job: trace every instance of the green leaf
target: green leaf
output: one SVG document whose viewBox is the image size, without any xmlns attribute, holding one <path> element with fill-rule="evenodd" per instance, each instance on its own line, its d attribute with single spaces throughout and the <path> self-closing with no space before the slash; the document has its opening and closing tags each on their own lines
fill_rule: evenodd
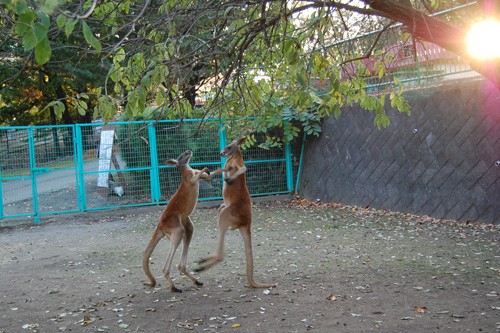
<svg viewBox="0 0 500 333">
<path fill-rule="evenodd" d="M 42 12 L 47 14 L 50 15 L 57 9 L 59 5 L 59 1 L 57 0 L 43 0 L 39 2 L 40 4 L 39 8 Z"/>
<path fill-rule="evenodd" d="M 149 86 L 151 83 L 151 77 L 149 73 L 148 73 L 144 75 L 141 80 L 141 84 L 145 86 Z"/>
<path fill-rule="evenodd" d="M 158 89 L 155 96 L 155 103 L 159 106 L 164 105 L 162 104 L 166 101 L 165 100 L 164 92 L 159 89 Z"/>
<path fill-rule="evenodd" d="M 385 104 L 386 97 L 385 94 L 381 94 L 379 98 L 380 106 L 383 108 Z"/>
<path fill-rule="evenodd" d="M 65 22 L 65 26 L 64 28 L 66 37 L 69 37 L 72 33 L 76 24 L 79 21 L 77 20 L 68 20 Z"/>
<path fill-rule="evenodd" d="M 102 47 L 102 46 L 98 39 L 95 37 L 90 28 L 86 22 L 82 20 L 82 27 L 85 40 L 95 49 L 99 52 L 101 51 Z"/>
<path fill-rule="evenodd" d="M 50 19 L 46 14 L 42 13 L 38 13 L 37 15 L 39 19 L 39 22 L 36 23 L 39 24 L 44 28 L 47 32 L 50 27 Z"/>
<path fill-rule="evenodd" d="M 112 65 L 108 72 L 108 75 L 110 79 L 114 82 L 118 82 L 121 78 L 121 73 L 122 69 L 119 65 L 113 64 L 115 65 Z"/>
<path fill-rule="evenodd" d="M 58 16 L 56 20 L 56 23 L 58 28 L 61 29 L 64 27 L 65 27 L 66 21 L 66 16 L 62 14 L 58 15 Z"/>
<path fill-rule="evenodd" d="M 340 116 L 342 112 L 342 110 L 338 104 L 336 104 L 332 106 L 333 111 L 334 115 L 336 118 L 340 117 Z"/>
<path fill-rule="evenodd" d="M 379 113 L 377 113 L 374 120 L 374 124 L 380 129 L 381 128 L 386 128 L 388 127 L 390 123 L 390 119 L 389 118 L 385 113 L 381 112 Z"/>
<path fill-rule="evenodd" d="M 23 44 L 25 51 L 29 51 L 36 47 L 40 43 L 43 41 L 48 44 L 47 36 L 48 28 L 46 21 L 42 19 L 42 21 L 34 23 L 33 25 L 28 26 L 24 34 L 23 39 Z"/>
<path fill-rule="evenodd" d="M 35 38 L 38 41 L 36 42 L 41 42 L 42 40 L 47 39 L 47 36 L 48 28 L 45 24 L 38 22 L 36 22 L 33 27 L 33 31 Z"/>
<path fill-rule="evenodd" d="M 98 98 L 98 103 L 94 111 L 94 118 L 102 117 L 105 121 L 108 121 L 114 117 L 116 111 L 115 106 L 112 101 L 108 96 L 102 96 Z"/>
<path fill-rule="evenodd" d="M 307 86 L 307 72 L 304 70 L 299 70 L 296 75 L 298 83 L 302 86 L 304 87 Z"/>
<path fill-rule="evenodd" d="M 83 116 L 84 115 L 86 114 L 88 107 L 87 103 L 86 102 L 82 100 L 78 100 L 77 103 L 76 107 L 79 114 Z"/>
<path fill-rule="evenodd" d="M 57 118 L 61 118 L 63 113 L 64 113 L 65 109 L 65 105 L 60 101 L 55 101 L 54 103 L 50 103 L 53 105 L 54 114 L 55 114 Z"/>
<path fill-rule="evenodd" d="M 27 12 L 29 8 L 25 1 L 15 1 L 15 7 L 14 10 L 17 14 L 23 14 Z M 10 3 L 14 2 L 14 1 L 3 1 L 5 4 L 5 2 Z"/>
<path fill-rule="evenodd" d="M 121 49 L 118 49 L 113 58 L 113 63 L 116 64 L 121 62 L 125 60 L 125 52 L 123 48 L 119 48 Z"/>
<path fill-rule="evenodd" d="M 116 83 L 114 86 L 113 91 L 117 94 L 122 94 L 123 92 L 123 88 L 120 83 Z"/>
<path fill-rule="evenodd" d="M 50 60 L 51 56 L 51 47 L 49 42 L 47 38 L 46 38 L 36 45 L 35 50 L 35 58 L 38 64 L 42 65 L 46 63 Z"/>
<path fill-rule="evenodd" d="M 140 109 L 140 113 L 144 109 L 146 105 L 147 95 L 147 91 L 141 86 L 139 86 L 136 90 L 138 94 L 138 105 Z M 187 103 L 187 104 L 191 105 L 188 103 Z"/>
<path fill-rule="evenodd" d="M 315 103 L 319 104 L 323 103 L 323 101 L 315 92 L 311 91 L 312 92 L 309 92 L 310 97 L 313 99 Z"/>
<path fill-rule="evenodd" d="M 21 37 L 25 35 L 25 34 L 29 29 L 33 29 L 31 27 L 35 20 L 35 14 L 34 12 L 30 10 L 20 15 L 19 16 L 16 23 L 16 34 Z"/>
<path fill-rule="evenodd" d="M 288 64 L 292 65 L 296 63 L 297 62 L 299 58 L 298 51 L 298 47 L 297 43 L 293 40 L 289 39 L 285 41 L 283 45 L 284 49 L 284 54 Z"/>
<path fill-rule="evenodd" d="M 385 75 L 386 71 L 385 70 L 385 66 L 383 62 L 381 61 L 376 61 L 374 65 L 375 70 L 378 77 L 381 78 Z"/>
<path fill-rule="evenodd" d="M 23 44 L 25 51 L 29 51 L 33 49 L 37 45 L 39 41 L 37 40 L 35 35 L 33 29 L 29 29 L 24 35 L 23 40 Z"/>
</svg>

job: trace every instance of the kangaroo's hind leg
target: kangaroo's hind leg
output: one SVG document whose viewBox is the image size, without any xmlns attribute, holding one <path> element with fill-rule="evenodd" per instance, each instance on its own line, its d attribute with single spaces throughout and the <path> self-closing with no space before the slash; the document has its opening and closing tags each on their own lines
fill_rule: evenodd
<svg viewBox="0 0 500 333">
<path fill-rule="evenodd" d="M 267 288 L 276 287 L 276 284 L 262 284 L 255 282 L 254 277 L 253 253 L 252 245 L 251 232 L 251 224 L 247 224 L 240 227 L 239 229 L 243 239 L 245 252 L 246 262 L 246 274 L 249 287 L 254 288 Z"/>
<path fill-rule="evenodd" d="M 190 274 L 187 270 L 187 259 L 189 248 L 190 243 L 193 235 L 194 229 L 193 223 L 189 217 L 183 221 L 184 231 L 183 243 L 183 247 L 180 264 L 177 266 L 180 272 L 191 280 L 194 284 L 202 287 L 203 283 L 199 281 Z"/>
<path fill-rule="evenodd" d="M 180 226 L 172 230 L 170 237 L 170 247 L 165 266 L 164 267 L 163 272 L 169 287 L 173 292 L 182 292 L 180 289 L 176 288 L 170 276 L 170 272 L 173 258 L 178 247 L 183 238 L 184 233 L 184 229 Z"/>
</svg>

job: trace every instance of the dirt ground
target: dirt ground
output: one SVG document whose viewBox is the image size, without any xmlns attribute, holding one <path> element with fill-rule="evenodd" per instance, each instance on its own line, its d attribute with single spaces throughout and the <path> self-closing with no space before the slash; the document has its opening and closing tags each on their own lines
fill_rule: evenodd
<svg viewBox="0 0 500 333">
<path fill-rule="evenodd" d="M 253 232 L 256 281 L 279 283 L 274 289 L 248 289 L 246 283 L 242 239 L 238 232 L 230 232 L 227 238 L 225 263 L 196 275 L 205 285 L 195 287 L 174 268 L 172 275 L 182 293 L 172 293 L 165 285 L 162 270 L 168 249 L 169 240 L 162 240 L 153 254 L 151 268 L 160 284 L 156 289 L 143 285 L 146 279 L 141 267 L 142 254 L 164 207 L 137 208 L 73 215 L 63 215 L 44 219 L 41 224 L 0 229 L 0 332 L 213 332 L 500 332 L 500 226 L 459 223 L 384 211 L 336 205 L 317 205 L 301 200 L 254 203 Z M 195 269 L 195 259 L 214 252 L 216 241 L 216 208 L 200 208 L 191 216 L 196 227 L 188 259 L 189 269 Z"/>
</svg>

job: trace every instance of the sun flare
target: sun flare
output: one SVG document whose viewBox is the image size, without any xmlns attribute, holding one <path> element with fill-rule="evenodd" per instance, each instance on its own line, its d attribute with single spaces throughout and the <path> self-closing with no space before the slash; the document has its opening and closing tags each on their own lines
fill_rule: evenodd
<svg viewBox="0 0 500 333">
<path fill-rule="evenodd" d="M 467 36 L 467 48 L 471 56 L 478 59 L 484 60 L 500 58 L 500 43 L 498 42 L 500 37 L 500 21 L 489 19 L 477 23 L 471 27 Z"/>
</svg>

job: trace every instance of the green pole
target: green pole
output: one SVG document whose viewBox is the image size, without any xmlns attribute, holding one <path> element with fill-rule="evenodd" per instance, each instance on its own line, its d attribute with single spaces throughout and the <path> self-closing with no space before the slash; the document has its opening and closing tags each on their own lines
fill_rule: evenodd
<svg viewBox="0 0 500 333">
<path fill-rule="evenodd" d="M 226 131 L 222 123 L 220 123 L 219 126 L 219 141 L 220 149 L 222 152 L 222 150 L 226 145 Z M 221 165 L 221 168 L 224 168 L 225 163 L 226 159 L 225 157 L 221 157 L 220 161 Z M 224 182 L 224 175 L 222 175 L 222 181 L 221 183 L 223 186 Z"/>
<path fill-rule="evenodd" d="M 2 186 L 3 182 L 2 175 L 2 167 L 0 164 L 0 218 L 1 220 L 4 216 L 3 199 L 3 191 Z M 6 134 L 7 136 L 7 133 Z"/>
<path fill-rule="evenodd" d="M 151 171 L 150 175 L 151 195 L 152 201 L 158 204 L 160 200 L 160 196 L 161 190 L 160 191 L 159 170 L 157 148 L 156 131 L 154 126 L 154 122 L 149 122 L 148 126 L 149 146 L 151 159 Z"/>
<path fill-rule="evenodd" d="M 81 125 L 75 125 L 76 138 L 75 142 L 76 146 L 75 162 L 76 168 L 76 179 L 77 189 L 78 207 L 79 211 L 84 212 L 87 206 L 86 201 L 86 195 L 84 177 L 84 171 L 83 148 L 83 143 L 81 129 Z"/>
<path fill-rule="evenodd" d="M 290 193 L 293 192 L 294 187 L 293 186 L 293 166 L 292 161 L 291 146 L 290 142 L 286 142 L 285 145 L 285 149 L 286 167 L 287 185 L 287 189 Z"/>
<path fill-rule="evenodd" d="M 305 147 L 306 136 L 307 136 L 305 132 L 304 131 L 302 143 L 300 156 L 299 161 L 299 165 L 297 173 L 296 183 L 295 187 L 295 191 L 298 192 L 299 183 L 300 179 L 303 162 L 304 147 Z"/>
<path fill-rule="evenodd" d="M 36 170 L 36 167 L 34 137 L 33 127 L 30 126 L 28 129 L 28 145 L 30 165 L 32 182 L 32 199 L 33 203 L 34 223 L 40 223 L 39 210 L 38 195 L 37 186 L 37 182 L 36 178 L 39 170 Z"/>
</svg>

